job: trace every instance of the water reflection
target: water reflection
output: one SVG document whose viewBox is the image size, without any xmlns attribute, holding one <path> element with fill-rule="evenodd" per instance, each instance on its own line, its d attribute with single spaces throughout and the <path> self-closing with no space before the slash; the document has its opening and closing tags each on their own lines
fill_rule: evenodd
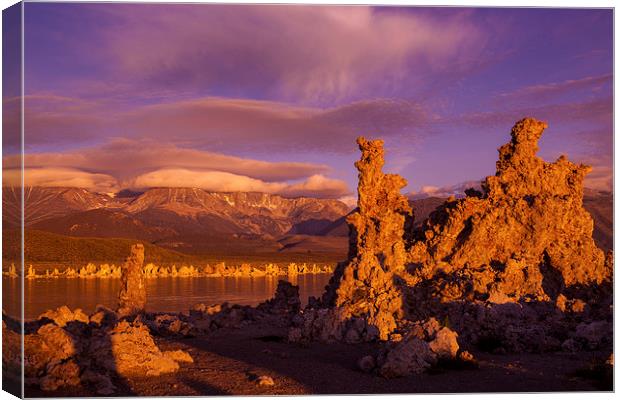
<svg viewBox="0 0 620 400">
<path fill-rule="evenodd" d="M 206 304 L 226 302 L 247 305 L 255 305 L 273 296 L 279 279 L 286 279 L 300 286 L 300 297 L 304 306 L 309 296 L 320 296 L 329 280 L 330 273 L 301 275 L 293 277 L 257 277 L 251 278 L 233 277 L 217 278 L 213 277 L 185 278 L 174 277 L 147 279 L 147 310 L 152 311 L 171 312 L 186 311 L 193 305 L 201 302 Z M 112 308 L 116 308 L 120 279 L 37 279 L 25 281 L 25 291 L 24 298 L 26 318 L 35 318 L 46 310 L 66 305 L 73 309 L 78 307 L 90 314 L 98 304 Z M 5 311 L 12 315 L 19 315 L 19 304 L 10 301 L 10 293 L 18 289 L 19 279 L 3 278 L 3 302 Z"/>
</svg>

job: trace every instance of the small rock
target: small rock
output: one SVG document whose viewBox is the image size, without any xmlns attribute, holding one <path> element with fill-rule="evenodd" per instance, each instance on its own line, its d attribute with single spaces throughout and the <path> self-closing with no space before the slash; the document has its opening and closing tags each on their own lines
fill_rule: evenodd
<svg viewBox="0 0 620 400">
<path fill-rule="evenodd" d="M 67 323 L 74 321 L 82 322 L 86 324 L 89 322 L 89 317 L 79 308 L 72 312 L 65 304 L 55 310 L 49 310 L 39 316 L 38 319 L 42 319 L 46 318 L 51 320 L 55 322 L 59 327 L 65 327 Z"/>
<path fill-rule="evenodd" d="M 467 351 L 462 351 L 459 355 L 459 357 L 462 361 L 467 362 L 474 362 L 475 360 L 474 356 L 469 352 Z"/>
<path fill-rule="evenodd" d="M 610 334 L 613 330 L 611 323 L 604 321 L 596 321 L 589 323 L 581 323 L 576 328 L 575 337 L 586 343 L 589 349 L 593 350 L 598 348 L 609 339 L 612 335 Z"/>
<path fill-rule="evenodd" d="M 436 353 L 432 352 L 427 342 L 414 337 L 397 343 L 392 347 L 388 349 L 380 362 L 378 361 L 380 375 L 386 378 L 392 378 L 417 374 L 424 372 L 425 370 L 436 363 L 437 359 Z"/>
<path fill-rule="evenodd" d="M 376 366 L 376 362 L 374 357 L 370 355 L 367 355 L 358 360 L 358 365 L 359 369 L 365 372 L 371 372 Z"/>
<path fill-rule="evenodd" d="M 441 358 L 450 359 L 456 357 L 459 347 L 457 340 L 457 334 L 453 331 L 446 327 L 444 327 L 438 331 L 434 340 L 429 343 L 430 349 L 435 353 Z"/>
<path fill-rule="evenodd" d="M 403 338 L 401 334 L 397 333 L 392 333 L 389 338 L 389 341 L 394 342 L 400 342 Z"/>
<path fill-rule="evenodd" d="M 164 351 L 163 354 L 164 356 L 169 358 L 175 361 L 180 362 L 193 363 L 193 359 L 190 354 L 182 350 L 176 350 L 174 351 Z"/>
<path fill-rule="evenodd" d="M 256 380 L 256 384 L 259 386 L 274 386 L 275 384 L 274 379 L 267 375 L 261 375 L 263 376 L 259 376 Z"/>
<path fill-rule="evenodd" d="M 54 365 L 48 368 L 47 373 L 40 381 L 40 388 L 45 391 L 52 391 L 57 389 L 62 386 L 76 386 L 80 384 L 80 370 L 78 365 L 73 360 L 69 360 L 68 362 Z"/>
</svg>

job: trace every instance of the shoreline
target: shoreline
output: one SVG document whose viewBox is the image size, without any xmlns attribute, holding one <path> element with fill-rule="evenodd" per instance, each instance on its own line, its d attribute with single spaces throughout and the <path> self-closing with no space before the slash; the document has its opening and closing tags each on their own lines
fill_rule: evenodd
<svg viewBox="0 0 620 400">
<path fill-rule="evenodd" d="M 223 262 L 213 265 L 207 264 L 203 266 L 196 266 L 183 264 L 178 268 L 175 263 L 170 267 L 157 265 L 150 262 L 143 267 L 144 278 L 193 277 L 237 277 L 294 276 L 299 275 L 333 273 L 336 263 L 286 263 L 286 265 L 275 263 L 258 264 L 243 263 L 239 265 L 227 265 Z M 121 266 L 106 263 L 97 265 L 93 263 L 89 263 L 80 269 L 68 267 L 62 271 L 57 268 L 45 270 L 45 274 L 37 274 L 38 270 L 30 264 L 24 276 L 24 280 L 43 279 L 90 279 L 94 278 L 105 279 L 121 278 Z M 2 276 L 17 279 L 20 275 L 13 264 L 7 270 L 2 272 Z"/>
</svg>

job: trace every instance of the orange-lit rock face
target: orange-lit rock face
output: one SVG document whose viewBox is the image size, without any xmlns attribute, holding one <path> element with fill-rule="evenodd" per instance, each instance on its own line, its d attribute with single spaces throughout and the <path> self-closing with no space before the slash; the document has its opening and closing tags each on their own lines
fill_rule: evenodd
<svg viewBox="0 0 620 400">
<path fill-rule="evenodd" d="M 364 318 L 372 331 L 376 331 L 381 339 L 387 339 L 388 334 L 396 328 L 396 320 L 402 315 L 402 296 L 395 283 L 396 274 L 403 270 L 406 262 L 405 242 L 403 238 L 406 219 L 413 216 L 406 197 L 399 192 L 408 183 L 401 176 L 382 173 L 384 149 L 382 140 L 370 141 L 360 137 L 357 142 L 362 153 L 361 159 L 354 164 L 359 171 L 358 202 L 358 210 L 349 216 L 348 221 L 351 228 L 351 240 L 348 261 L 339 266 L 336 276 L 341 278 L 332 282 L 326 297 L 333 305 L 340 308 L 340 315 L 345 319 Z"/>
<path fill-rule="evenodd" d="M 504 302 L 511 299 L 516 300 L 525 296 L 541 300 L 554 298 L 567 287 L 577 284 L 599 284 L 611 277 L 611 267 L 606 264 L 604 252 L 597 248 L 592 238 L 593 220 L 582 205 L 584 176 L 591 170 L 589 166 L 572 164 L 563 156 L 553 163 L 548 163 L 537 157 L 537 142 L 547 125 L 528 117 L 516 123 L 511 132 L 512 140 L 500 148 L 496 175 L 485 178 L 482 195 L 449 202 L 440 210 L 434 213 L 423 228 L 423 239 L 413 244 L 409 253 L 411 263 L 418 266 L 414 274 L 418 280 L 430 279 L 439 272 L 452 274 L 465 269 L 473 280 L 484 278 L 483 274 L 490 275 L 476 290 L 491 295 L 490 301 Z"/>
<path fill-rule="evenodd" d="M 496 174 L 485 179 L 482 192 L 468 189 L 468 197 L 457 200 L 453 198 L 437 209 L 419 229 L 412 231 L 413 214 L 406 198 L 399 192 L 407 183 L 401 176 L 382 173 L 384 151 L 382 142 L 357 139 L 363 157 L 355 164 L 359 171 L 358 210 L 347 219 L 351 228 L 349 258 L 337 267 L 320 305 L 329 309 L 309 310 L 291 336 L 298 339 L 313 338 L 354 342 L 376 338 L 387 340 L 392 332 L 405 326 L 406 319 L 424 318 L 439 310 L 438 305 L 456 302 L 501 304 L 522 301 L 542 301 L 558 305 L 558 309 L 585 310 L 587 302 L 594 302 L 579 287 L 593 287 L 611 279 L 612 263 L 592 240 L 593 220 L 582 205 L 584 177 L 591 167 L 571 163 L 564 156 L 550 164 L 537 157 L 537 143 L 547 125 L 527 117 L 516 123 L 511 132 L 512 140 L 500 148 Z"/>
<path fill-rule="evenodd" d="M 132 246 L 130 255 L 127 259 L 121 270 L 121 289 L 119 295 L 119 308 L 118 313 L 122 315 L 128 315 L 137 313 L 143 311 L 146 303 L 146 288 L 144 280 L 143 266 L 144 260 L 144 248 L 142 244 L 137 244 Z"/>
</svg>

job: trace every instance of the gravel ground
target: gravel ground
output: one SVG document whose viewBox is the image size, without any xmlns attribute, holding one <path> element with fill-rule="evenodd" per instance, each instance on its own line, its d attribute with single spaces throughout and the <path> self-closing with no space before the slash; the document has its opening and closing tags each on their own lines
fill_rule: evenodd
<svg viewBox="0 0 620 400">
<path fill-rule="evenodd" d="M 359 371 L 356 366 L 357 359 L 374 351 L 373 344 L 356 345 L 315 343 L 304 347 L 283 341 L 287 329 L 267 324 L 254 324 L 242 329 L 223 329 L 204 337 L 180 339 L 156 338 L 161 350 L 184 349 L 194 358 L 194 364 L 182 364 L 178 373 L 156 377 L 123 379 L 115 381 L 119 395 L 126 396 L 255 395 L 422 393 L 512 392 L 583 391 L 612 390 L 612 381 L 603 379 L 600 371 L 591 368 L 593 361 L 607 358 L 604 354 L 595 352 L 539 354 L 505 354 L 499 355 L 470 350 L 479 362 L 478 368 L 462 369 L 436 369 L 420 375 L 390 380 Z M 43 392 L 36 387 L 26 387 L 26 397 L 97 396 L 89 387 L 64 388 L 54 392 Z M 266 375 L 273 379 L 274 386 L 257 385 L 258 377 Z"/>
</svg>

